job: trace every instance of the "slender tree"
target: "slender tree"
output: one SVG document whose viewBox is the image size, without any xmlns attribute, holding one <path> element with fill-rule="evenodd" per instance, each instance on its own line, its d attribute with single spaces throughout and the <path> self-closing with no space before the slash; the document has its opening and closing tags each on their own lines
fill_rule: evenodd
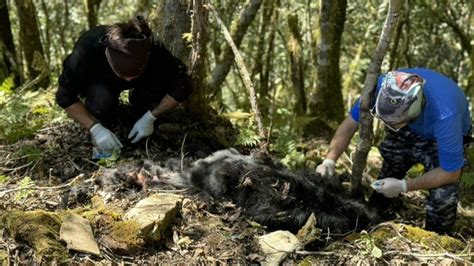
<svg viewBox="0 0 474 266">
<path fill-rule="evenodd" d="M 381 70 L 381 65 L 384 57 L 389 47 L 391 37 L 398 19 L 403 0 L 390 0 L 388 13 L 384 25 L 376 50 L 373 57 L 365 80 L 361 97 L 360 118 L 360 137 L 361 139 L 356 151 L 353 163 L 351 182 L 352 190 L 354 194 L 359 193 L 361 180 L 363 172 L 366 166 L 368 153 L 372 145 L 373 135 L 373 130 L 372 126 L 373 118 L 369 113 L 370 109 L 371 95 Z"/>
<path fill-rule="evenodd" d="M 26 77 L 31 80 L 35 79 L 41 75 L 41 79 L 37 83 L 38 86 L 46 88 L 49 84 L 49 70 L 44 68 L 46 64 L 45 63 L 44 54 L 40 36 L 39 28 L 36 16 L 36 9 L 32 0 L 15 0 L 20 24 L 20 42 L 26 65 Z M 30 87 L 35 89 L 36 87 Z"/>
</svg>

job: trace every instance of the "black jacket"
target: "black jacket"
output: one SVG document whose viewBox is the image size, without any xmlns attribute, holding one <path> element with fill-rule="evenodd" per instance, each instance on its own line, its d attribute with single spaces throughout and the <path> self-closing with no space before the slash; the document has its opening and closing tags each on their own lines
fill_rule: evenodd
<svg viewBox="0 0 474 266">
<path fill-rule="evenodd" d="M 79 101 L 79 97 L 86 87 L 95 82 L 104 81 L 111 84 L 116 84 L 118 90 L 124 90 L 133 88 L 140 89 L 161 90 L 169 95 L 179 102 L 183 101 L 191 94 L 191 83 L 185 65 L 168 50 L 164 46 L 160 41 L 155 39 L 151 49 L 150 57 L 146 69 L 143 74 L 139 77 L 130 81 L 123 80 L 114 73 L 107 60 L 105 54 L 105 46 L 103 42 L 106 37 L 106 26 L 96 26 L 84 33 L 76 43 L 72 52 L 63 62 L 63 71 L 59 78 L 59 86 L 56 96 L 56 101 L 61 107 L 65 108 Z"/>
</svg>

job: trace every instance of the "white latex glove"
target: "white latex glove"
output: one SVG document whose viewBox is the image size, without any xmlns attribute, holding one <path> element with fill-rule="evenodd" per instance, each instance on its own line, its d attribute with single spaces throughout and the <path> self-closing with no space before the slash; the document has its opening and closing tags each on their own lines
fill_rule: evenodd
<svg viewBox="0 0 474 266">
<path fill-rule="evenodd" d="M 407 192 L 407 184 L 405 179 L 401 180 L 393 178 L 384 178 L 386 179 L 381 179 L 376 181 L 371 184 L 371 186 L 376 192 L 381 193 L 386 197 L 391 198 L 397 197 L 402 192 Z"/>
<path fill-rule="evenodd" d="M 325 177 L 330 177 L 334 175 L 335 171 L 335 161 L 331 159 L 325 159 L 321 164 L 317 166 L 316 171 L 318 173 L 322 176 Z"/>
<path fill-rule="evenodd" d="M 90 130 L 93 140 L 98 147 L 99 148 L 105 150 L 120 150 L 123 146 L 117 137 L 109 130 L 99 123 L 97 123 L 91 127 Z"/>
<path fill-rule="evenodd" d="M 130 142 L 135 143 L 139 141 L 139 140 L 152 134 L 154 130 L 153 122 L 157 119 L 151 112 L 152 111 L 149 111 L 143 115 L 134 125 L 131 131 L 128 136 L 128 139 L 134 139 Z"/>
</svg>

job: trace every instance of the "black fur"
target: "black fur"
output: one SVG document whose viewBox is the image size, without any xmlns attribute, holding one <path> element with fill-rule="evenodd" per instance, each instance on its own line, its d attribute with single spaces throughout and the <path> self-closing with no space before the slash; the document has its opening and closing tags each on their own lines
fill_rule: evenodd
<svg viewBox="0 0 474 266">
<path fill-rule="evenodd" d="M 180 175 L 193 186 L 205 191 L 215 198 L 223 198 L 231 200 L 238 206 L 242 207 L 244 211 L 249 217 L 257 222 L 267 226 L 271 229 L 286 229 L 294 232 L 302 227 L 312 212 L 316 215 L 319 227 L 332 233 L 344 233 L 356 229 L 361 229 L 379 220 L 377 214 L 368 208 L 364 202 L 346 196 L 341 188 L 327 179 L 315 174 L 309 173 L 297 175 L 280 168 L 275 169 L 274 165 L 269 166 L 259 163 L 253 157 L 241 155 L 234 148 L 217 152 L 207 158 L 196 161 L 191 168 Z"/>
</svg>

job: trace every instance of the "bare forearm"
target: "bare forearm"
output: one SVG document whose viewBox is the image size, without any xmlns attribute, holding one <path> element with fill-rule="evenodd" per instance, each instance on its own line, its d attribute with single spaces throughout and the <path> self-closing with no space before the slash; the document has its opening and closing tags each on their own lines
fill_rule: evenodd
<svg viewBox="0 0 474 266">
<path fill-rule="evenodd" d="M 155 117 L 157 117 L 166 112 L 174 108 L 178 105 L 178 102 L 173 98 L 167 94 L 156 108 L 152 110 L 152 115 Z"/>
<path fill-rule="evenodd" d="M 82 102 L 78 102 L 74 104 L 73 104 L 66 108 L 65 109 L 66 113 L 73 119 L 81 124 L 87 129 L 88 129 L 95 123 L 95 119 L 94 118 L 85 107 Z"/>
<path fill-rule="evenodd" d="M 352 137 L 358 128 L 358 123 L 351 118 L 352 117 L 347 117 L 341 124 L 338 128 L 332 140 L 331 141 L 328 153 L 326 156 L 327 159 L 331 159 L 336 161 L 348 146 Z"/>
<path fill-rule="evenodd" d="M 436 188 L 457 181 L 460 175 L 461 170 L 454 172 L 448 172 L 443 170 L 442 168 L 438 167 L 416 178 L 412 179 L 407 179 L 407 190 L 410 191 L 423 189 L 427 189 Z"/>
</svg>

